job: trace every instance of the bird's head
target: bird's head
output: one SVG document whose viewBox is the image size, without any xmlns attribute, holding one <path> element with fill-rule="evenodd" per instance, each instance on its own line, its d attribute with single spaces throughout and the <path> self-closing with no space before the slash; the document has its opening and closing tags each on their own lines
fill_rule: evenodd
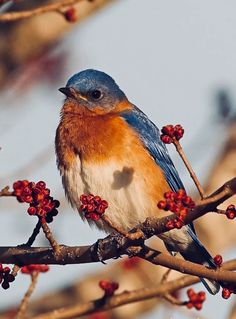
<svg viewBox="0 0 236 319">
<path fill-rule="evenodd" d="M 119 87 L 115 82 L 110 76 L 103 72 L 91 69 L 87 69 L 76 74 L 71 77 L 68 81 L 65 87 L 59 89 L 59 91 L 66 95 L 68 99 L 74 102 L 75 107 L 82 107 L 87 109 L 93 112 L 98 110 L 103 113 L 107 113 L 114 109 L 122 102 L 126 102 L 127 100 L 125 94 L 121 91 Z"/>
</svg>

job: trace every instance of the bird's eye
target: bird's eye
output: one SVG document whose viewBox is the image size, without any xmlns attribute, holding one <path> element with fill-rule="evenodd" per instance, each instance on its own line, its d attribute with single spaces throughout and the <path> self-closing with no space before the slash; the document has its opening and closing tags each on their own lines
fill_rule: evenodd
<svg viewBox="0 0 236 319">
<path fill-rule="evenodd" d="M 100 100 L 103 96 L 101 91 L 99 90 L 94 90 L 90 92 L 90 95 L 93 100 Z"/>
</svg>

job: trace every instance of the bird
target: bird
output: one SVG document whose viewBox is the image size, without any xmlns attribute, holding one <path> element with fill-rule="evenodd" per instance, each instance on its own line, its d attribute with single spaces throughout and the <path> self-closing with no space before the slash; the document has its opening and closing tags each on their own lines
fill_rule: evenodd
<svg viewBox="0 0 236 319">
<path fill-rule="evenodd" d="M 153 216 L 163 217 L 164 212 L 157 207 L 157 202 L 163 199 L 163 193 L 170 191 L 177 191 L 185 188 L 169 155 L 165 144 L 161 141 L 159 129 L 141 110 L 129 101 L 125 94 L 119 87 L 111 76 L 101 71 L 88 69 L 78 72 L 70 78 L 65 87 L 58 89 L 66 96 L 61 111 L 60 121 L 56 131 L 55 148 L 58 168 L 62 177 L 62 181 L 66 195 L 73 208 L 79 211 L 83 220 L 85 218 L 80 211 L 80 194 L 95 194 L 106 200 L 109 204 L 106 214 L 111 222 L 124 231 L 128 231 L 147 218 Z M 216 267 L 213 259 L 196 235 L 193 223 L 158 235 L 164 242 L 169 252 L 178 252 L 187 260 L 215 269 Z M 200 278 L 208 291 L 212 294 L 216 294 L 220 288 L 219 282 L 212 280 Z M 99 228 L 109 233 L 114 231 L 101 219 L 97 221 L 87 221 L 94 224 Z"/>
</svg>

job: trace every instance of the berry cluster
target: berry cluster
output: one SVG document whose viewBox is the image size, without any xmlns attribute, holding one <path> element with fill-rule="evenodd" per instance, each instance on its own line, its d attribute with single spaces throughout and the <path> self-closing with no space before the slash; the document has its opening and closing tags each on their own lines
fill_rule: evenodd
<svg viewBox="0 0 236 319">
<path fill-rule="evenodd" d="M 13 194 L 16 196 L 18 201 L 23 203 L 24 202 L 31 204 L 27 211 L 29 215 L 35 215 L 49 223 L 53 221 L 53 217 L 57 215 L 59 211 L 55 208 L 58 208 L 60 204 L 59 200 L 54 200 L 50 195 L 50 190 L 46 186 L 45 182 L 39 181 L 38 183 L 30 182 L 26 180 L 21 180 L 23 181 L 18 181 L 13 184 L 13 188 L 14 190 Z"/>
<path fill-rule="evenodd" d="M 232 204 L 228 206 L 226 210 L 226 215 L 228 219 L 234 219 L 236 216 L 236 210 L 235 205 Z"/>
<path fill-rule="evenodd" d="M 3 267 L 2 263 L 1 265 L 0 263 L 0 282 L 3 289 L 8 289 L 10 286 L 10 282 L 13 282 L 15 279 L 14 275 L 10 274 L 10 268 L 8 267 Z"/>
<path fill-rule="evenodd" d="M 49 270 L 49 266 L 48 265 L 32 264 L 30 265 L 24 266 L 21 268 L 21 272 L 24 274 L 32 274 L 34 272 L 40 272 L 44 273 L 48 271 Z"/>
<path fill-rule="evenodd" d="M 108 204 L 106 200 L 101 199 L 101 197 L 92 195 L 93 194 L 85 195 L 84 194 L 80 196 L 81 205 L 80 208 L 80 212 L 84 214 L 85 218 L 94 220 L 95 221 L 99 220 L 104 213 L 108 206 Z"/>
<path fill-rule="evenodd" d="M 220 267 L 222 265 L 223 261 L 223 259 L 221 255 L 216 255 L 214 258 L 214 262 L 216 265 L 216 266 Z"/>
<path fill-rule="evenodd" d="M 157 205 L 159 209 L 165 210 L 166 211 L 170 211 L 176 214 L 178 217 L 177 219 L 168 221 L 166 224 L 167 229 L 171 229 L 175 228 L 179 229 L 183 226 L 183 222 L 189 210 L 194 208 L 195 204 L 191 197 L 186 194 L 185 190 L 181 189 L 176 192 L 171 191 L 164 193 L 164 196 L 165 200 L 163 200 L 159 201 Z"/>
<path fill-rule="evenodd" d="M 127 270 L 133 269 L 133 268 L 137 267 L 138 263 L 139 265 L 142 259 L 138 257 L 132 257 L 130 258 L 125 258 L 123 262 L 122 263 L 122 267 Z"/>
<path fill-rule="evenodd" d="M 175 138 L 175 140 L 179 140 L 183 137 L 184 131 L 183 127 L 180 125 L 174 125 L 176 126 L 170 125 L 165 125 L 161 130 L 161 136 L 160 136 L 163 143 L 168 144 L 172 143 Z"/>
<path fill-rule="evenodd" d="M 201 291 L 197 293 L 191 288 L 187 290 L 187 294 L 189 298 L 189 301 L 186 302 L 186 305 L 188 309 L 190 309 L 194 307 L 196 310 L 200 310 L 202 309 L 202 305 L 205 300 L 206 300 L 206 296 L 205 292 Z"/>
<path fill-rule="evenodd" d="M 116 282 L 111 282 L 107 280 L 102 280 L 99 282 L 99 286 L 103 291 L 104 289 L 104 296 L 106 297 L 110 297 L 114 294 L 115 290 L 117 290 L 119 288 L 119 284 Z"/>
<path fill-rule="evenodd" d="M 73 23 L 77 21 L 78 18 L 76 9 L 74 8 L 76 7 L 72 7 L 70 8 L 64 12 L 65 19 L 69 22 Z"/>
</svg>

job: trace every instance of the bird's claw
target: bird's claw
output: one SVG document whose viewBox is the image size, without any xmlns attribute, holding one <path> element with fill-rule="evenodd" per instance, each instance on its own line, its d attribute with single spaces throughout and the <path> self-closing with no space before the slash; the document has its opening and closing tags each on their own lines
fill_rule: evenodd
<svg viewBox="0 0 236 319">
<path fill-rule="evenodd" d="M 109 254 L 114 251 L 116 253 L 111 255 L 115 256 L 114 258 L 116 259 L 120 257 L 121 248 L 123 247 L 124 243 L 124 237 L 118 234 L 114 234 L 109 236 L 104 239 L 98 239 L 96 243 L 92 246 L 91 251 L 91 256 L 94 261 L 99 261 L 103 263 L 103 264 L 107 264 L 104 261 Z"/>
<path fill-rule="evenodd" d="M 92 246 L 91 251 L 91 256 L 94 261 L 98 261 L 97 260 L 103 263 L 103 264 L 107 264 L 104 261 L 105 249 L 104 245 L 105 243 L 105 239 L 98 239 L 96 243 Z"/>
</svg>

